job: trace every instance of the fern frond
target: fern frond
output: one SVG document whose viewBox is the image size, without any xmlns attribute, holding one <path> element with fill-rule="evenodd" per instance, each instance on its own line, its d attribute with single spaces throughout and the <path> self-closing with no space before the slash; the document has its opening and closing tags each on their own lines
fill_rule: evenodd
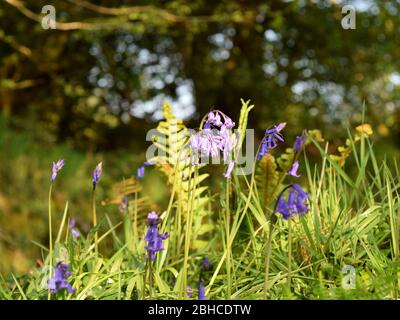
<svg viewBox="0 0 400 320">
<path fill-rule="evenodd" d="M 239 137 L 237 147 L 239 151 L 243 143 L 245 137 L 245 133 L 247 128 L 248 118 L 249 112 L 254 108 L 254 104 L 249 106 L 250 100 L 248 100 L 245 102 L 242 98 L 241 101 L 242 105 L 241 109 L 238 127 Z"/>
<path fill-rule="evenodd" d="M 153 144 L 164 154 L 153 157 L 155 158 L 148 160 L 155 164 L 156 168 L 160 171 L 167 177 L 169 186 L 171 190 L 175 187 L 176 193 L 176 202 L 183 210 L 187 210 L 189 202 L 193 199 L 194 226 L 193 235 L 200 236 L 202 233 L 200 229 L 202 220 L 208 215 L 207 209 L 207 205 L 210 200 L 207 194 L 208 186 L 201 186 L 201 183 L 208 178 L 209 174 L 194 174 L 195 169 L 192 165 L 190 157 L 190 150 L 188 146 L 190 137 L 189 131 L 183 123 L 183 121 L 175 117 L 169 104 L 164 102 L 163 109 L 163 114 L 165 119 L 159 123 L 157 129 L 160 134 L 154 137 Z M 205 166 L 203 165 L 198 165 L 197 170 Z M 195 246 L 202 242 L 194 241 Z"/>
<path fill-rule="evenodd" d="M 260 193 L 263 197 L 264 204 L 268 204 L 272 201 L 273 193 L 276 188 L 279 181 L 279 172 L 277 169 L 277 165 L 274 156 L 270 154 L 265 155 L 259 162 L 256 171 L 256 182 Z"/>
</svg>

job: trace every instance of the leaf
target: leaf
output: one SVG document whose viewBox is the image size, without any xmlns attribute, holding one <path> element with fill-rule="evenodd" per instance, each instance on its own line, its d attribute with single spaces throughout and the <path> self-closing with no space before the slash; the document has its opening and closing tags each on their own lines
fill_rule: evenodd
<svg viewBox="0 0 400 320">
<path fill-rule="evenodd" d="M 188 208 L 188 204 L 193 198 L 193 228 L 192 232 L 195 240 L 198 235 L 204 219 L 208 216 L 207 204 L 209 203 L 210 199 L 207 194 L 208 187 L 200 185 L 208 178 L 209 174 L 195 174 L 195 169 L 192 165 L 190 158 L 190 154 L 189 143 L 190 133 L 181 120 L 175 117 L 169 104 L 164 102 L 163 109 L 163 114 L 165 119 L 158 124 L 157 130 L 159 134 L 153 140 L 153 145 L 158 148 L 159 154 L 148 160 L 155 164 L 156 168 L 166 176 L 171 192 L 175 189 L 176 195 L 176 202 L 184 209 Z M 201 169 L 205 165 L 199 165 L 195 168 Z"/>
<path fill-rule="evenodd" d="M 275 159 L 271 154 L 268 154 L 260 160 L 256 170 L 256 180 L 259 190 L 260 190 L 264 200 L 264 204 L 268 204 L 272 201 L 273 193 L 277 186 L 279 179 L 279 172 L 277 171 L 277 167 Z"/>
<path fill-rule="evenodd" d="M 254 107 L 254 105 L 249 106 L 250 100 L 249 100 L 245 102 L 242 98 L 241 100 L 242 106 L 240 114 L 239 122 L 238 127 L 239 134 L 239 138 L 237 146 L 238 150 L 240 150 L 244 140 L 247 127 L 248 117 L 249 113 Z"/>
</svg>

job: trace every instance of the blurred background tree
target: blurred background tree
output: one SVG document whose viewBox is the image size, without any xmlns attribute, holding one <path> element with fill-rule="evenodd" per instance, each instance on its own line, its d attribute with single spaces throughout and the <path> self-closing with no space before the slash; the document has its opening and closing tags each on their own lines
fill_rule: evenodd
<svg viewBox="0 0 400 320">
<path fill-rule="evenodd" d="M 325 136 L 339 138 L 345 134 L 342 124 L 359 123 L 364 102 L 368 119 L 381 139 L 384 152 L 396 149 L 400 140 L 399 120 L 400 116 L 400 56 L 398 36 L 400 32 L 400 1 L 355 0 L 351 1 L 287 1 L 265 0 L 260 1 L 160 0 L 139 1 L 115 0 L 101 1 L 67 0 L 0 0 L 0 109 L 2 125 L 0 129 L 1 146 L 0 177 L 0 223 L 16 212 L 25 212 L 16 192 L 28 183 L 37 184 L 35 189 L 25 188 L 27 202 L 47 179 L 46 170 L 38 181 L 28 181 L 22 170 L 17 184 L 12 168 L 15 163 L 38 172 L 48 169 L 52 146 L 59 145 L 62 151 L 88 153 L 89 159 L 77 154 L 75 172 L 71 168 L 70 185 L 84 169 L 89 168 L 98 153 L 108 153 L 110 158 L 127 156 L 130 150 L 143 150 L 134 160 L 138 162 L 145 149 L 145 133 L 161 116 L 162 102 L 166 99 L 170 101 L 177 116 L 186 119 L 192 127 L 198 126 L 199 117 L 216 106 L 234 118 L 239 113 L 240 98 L 251 99 L 256 106 L 250 120 L 250 127 L 263 130 L 279 120 L 289 122 L 287 135 L 296 135 L 304 128 L 322 128 Z M 356 29 L 344 30 L 341 25 L 342 8 L 346 3 L 356 7 Z M 43 6 L 51 4 L 56 10 L 56 29 L 44 29 L 41 23 Z M 38 204 L 36 215 L 44 217 L 44 206 Z M 126 168 L 114 173 L 119 177 L 133 169 Z M 10 234 L 0 228 L 0 237 L 6 239 Z M 23 213 L 28 217 L 32 215 L 32 210 Z M 41 159 L 32 165 L 32 158 Z M 41 146 L 34 151 L 33 144 Z"/>
</svg>

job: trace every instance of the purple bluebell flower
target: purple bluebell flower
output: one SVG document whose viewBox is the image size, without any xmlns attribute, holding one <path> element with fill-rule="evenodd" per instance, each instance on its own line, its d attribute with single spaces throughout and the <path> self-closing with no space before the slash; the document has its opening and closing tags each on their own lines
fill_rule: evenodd
<svg viewBox="0 0 400 320">
<path fill-rule="evenodd" d="M 205 258 L 203 261 L 203 262 L 200 268 L 201 268 L 202 271 L 209 271 L 211 268 L 211 264 L 208 258 Z"/>
<path fill-rule="evenodd" d="M 148 253 L 148 258 L 154 261 L 156 252 L 164 250 L 163 241 L 169 237 L 168 233 L 163 234 L 159 234 L 158 228 L 158 224 L 161 222 L 160 219 L 155 211 L 148 214 L 148 229 L 146 234 L 145 239 L 148 243 L 145 248 Z"/>
<path fill-rule="evenodd" d="M 235 162 L 232 160 L 231 160 L 228 165 L 227 170 L 224 176 L 225 178 L 229 179 L 231 178 L 231 174 L 233 170 Z"/>
<path fill-rule="evenodd" d="M 202 156 L 211 157 L 213 158 L 218 156 L 220 151 L 223 144 L 223 139 L 219 133 L 216 129 L 205 129 L 192 135 L 190 139 L 191 151 L 198 153 Z"/>
<path fill-rule="evenodd" d="M 52 167 L 51 183 L 53 183 L 55 180 L 59 171 L 64 167 L 65 163 L 63 159 L 61 159 L 56 162 L 53 162 Z"/>
<path fill-rule="evenodd" d="M 207 300 L 205 293 L 205 289 L 204 284 L 202 280 L 200 280 L 199 285 L 199 300 Z"/>
<path fill-rule="evenodd" d="M 99 182 L 102 175 L 102 162 L 100 162 L 96 167 L 93 172 L 93 189 L 94 191 L 98 182 Z"/>
<path fill-rule="evenodd" d="M 309 194 L 302 189 L 300 185 L 296 184 L 291 184 L 290 189 L 287 201 L 283 199 L 282 195 L 279 197 L 275 211 L 276 213 L 281 213 L 284 219 L 287 220 L 298 215 L 301 217 L 305 215 L 309 210 L 306 202 L 309 198 Z"/>
<path fill-rule="evenodd" d="M 128 200 L 126 196 L 123 196 L 121 199 L 121 204 L 120 202 L 119 208 L 120 212 L 125 213 L 123 212 L 127 212 L 128 208 Z"/>
<path fill-rule="evenodd" d="M 198 133 L 191 134 L 190 145 L 192 151 L 192 155 L 195 154 L 194 158 L 197 159 L 199 155 L 203 157 L 208 157 L 215 158 L 222 152 L 224 161 L 228 160 L 229 156 L 235 145 L 235 143 L 231 136 L 229 129 L 233 128 L 236 124 L 227 116 L 218 110 L 210 112 L 203 128 Z M 192 159 L 193 165 L 198 163 Z"/>
<path fill-rule="evenodd" d="M 295 153 L 299 152 L 302 148 L 304 145 L 306 141 L 307 135 L 305 130 L 301 136 L 296 136 L 294 145 L 293 149 Z"/>
<path fill-rule="evenodd" d="M 269 151 L 271 149 L 275 148 L 278 144 L 277 140 L 283 142 L 284 140 L 281 134 L 280 135 L 280 131 L 282 131 L 286 125 L 286 123 L 281 123 L 277 125 L 270 129 L 266 130 L 265 135 L 261 143 L 261 146 L 258 155 L 258 160 L 261 160 Z"/>
<path fill-rule="evenodd" d="M 142 179 L 144 178 L 145 171 L 145 167 L 144 166 L 140 166 L 137 170 L 137 178 Z"/>
<path fill-rule="evenodd" d="M 296 159 L 292 166 L 290 170 L 289 170 L 287 174 L 288 174 L 295 177 L 300 177 L 300 176 L 297 172 L 297 171 L 299 167 L 299 161 L 297 160 Z"/>
<path fill-rule="evenodd" d="M 220 111 L 218 110 L 214 110 L 216 111 L 211 111 L 208 115 L 207 121 L 206 122 L 204 126 L 204 129 L 209 129 L 214 128 L 223 129 L 221 128 L 232 129 L 235 125 L 235 123 L 226 115 Z"/>
<path fill-rule="evenodd" d="M 48 281 L 48 288 L 52 294 L 56 294 L 59 290 L 67 289 L 69 293 L 73 294 L 76 290 L 72 288 L 71 284 L 66 280 L 72 273 L 68 271 L 68 264 L 67 264 L 63 262 L 59 262 L 56 267 L 54 273 L 53 277 Z"/>
<path fill-rule="evenodd" d="M 235 146 L 235 143 L 231 136 L 229 129 L 233 128 L 234 124 L 228 117 L 224 115 L 224 122 L 221 121 L 221 116 L 218 114 L 210 113 L 209 118 L 203 129 L 198 132 L 191 135 L 190 140 L 190 145 L 192 152 L 197 160 L 198 156 L 216 158 L 221 151 L 224 161 L 227 161 L 231 152 Z"/>
<path fill-rule="evenodd" d="M 193 294 L 193 289 L 189 286 L 187 286 L 187 292 L 186 296 L 189 298 L 192 298 Z"/>
<path fill-rule="evenodd" d="M 75 227 L 76 223 L 76 220 L 73 218 L 69 220 L 68 226 L 72 235 L 75 240 L 80 236 L 80 234 L 79 230 Z"/>
</svg>

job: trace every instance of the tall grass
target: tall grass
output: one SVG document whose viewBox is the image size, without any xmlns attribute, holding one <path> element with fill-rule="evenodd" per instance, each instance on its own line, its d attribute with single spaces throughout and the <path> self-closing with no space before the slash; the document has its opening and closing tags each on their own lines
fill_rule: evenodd
<svg viewBox="0 0 400 320">
<path fill-rule="evenodd" d="M 150 299 L 189 299 L 197 299 L 200 265 L 205 257 L 212 261 L 212 270 L 201 272 L 206 286 L 206 296 L 210 299 L 398 299 L 400 263 L 399 257 L 400 219 L 399 172 L 397 162 L 390 160 L 378 161 L 371 140 L 364 135 L 359 139 L 349 130 L 349 153 L 343 165 L 327 154 L 328 145 L 310 132 L 308 149 L 318 150 L 321 160 L 313 164 L 304 152 L 300 158 L 303 185 L 310 195 L 310 211 L 304 217 L 291 220 L 290 225 L 273 212 L 278 191 L 289 185 L 282 178 L 274 188 L 272 200 L 266 198 L 258 183 L 260 164 L 256 165 L 251 176 L 236 176 L 226 185 L 222 178 L 219 190 L 208 189 L 204 197 L 204 178 L 201 185 L 198 180 L 205 168 L 189 169 L 187 185 L 177 179 L 178 164 L 168 168 L 171 176 L 169 187 L 170 193 L 169 206 L 159 213 L 163 220 L 161 229 L 171 235 L 165 242 L 165 249 L 158 254 L 151 270 L 153 282 L 146 281 L 146 254 L 144 236 L 146 229 L 146 214 L 138 210 L 144 195 L 136 189 L 124 216 L 116 224 L 106 212 L 98 210 L 98 226 L 87 234 L 74 239 L 68 231 L 67 224 L 61 223 L 53 249 L 53 261 L 64 261 L 69 263 L 72 273 L 70 280 L 76 291 L 72 296 L 61 292 L 54 299 Z M 47 299 L 48 265 L 33 269 L 25 276 L 0 275 L 0 299 Z M 342 286 L 348 275 L 344 270 L 345 265 L 354 267 L 355 289 Z M 114 250 L 110 256 L 99 251 L 97 255 L 93 249 L 106 240 L 112 241 Z M 48 249 L 42 245 L 42 261 L 46 260 Z M 193 297 L 187 296 L 187 286 L 193 288 Z M 61 221 L 68 221 L 68 205 Z M 347 165 L 352 162 L 355 168 L 350 175 Z M 100 225 L 103 230 L 95 241 Z M 276 157 L 277 163 L 282 165 L 282 159 Z M 166 170 L 160 166 L 153 170 Z"/>
</svg>

